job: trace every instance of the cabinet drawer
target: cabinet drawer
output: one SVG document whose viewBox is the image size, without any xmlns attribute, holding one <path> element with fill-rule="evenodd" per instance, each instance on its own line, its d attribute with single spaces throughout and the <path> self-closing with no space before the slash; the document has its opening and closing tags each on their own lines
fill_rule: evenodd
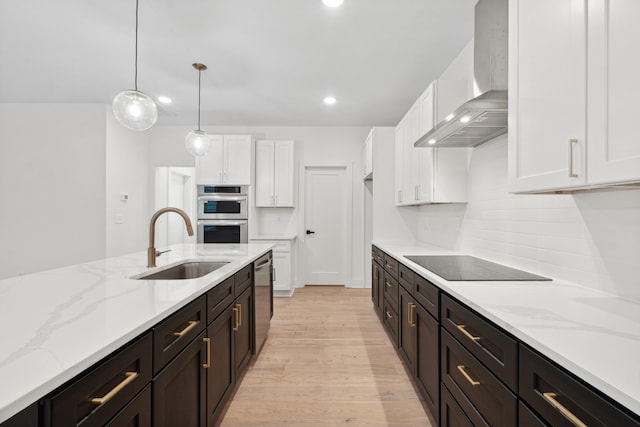
<svg viewBox="0 0 640 427">
<path fill-rule="evenodd" d="M 415 276 L 414 297 L 418 303 L 422 305 L 435 319 L 439 320 L 439 288 L 438 288 L 430 282 L 417 274 Z"/>
<path fill-rule="evenodd" d="M 397 260 L 385 253 L 384 256 L 384 264 L 383 264 L 385 271 L 386 271 L 396 280 L 398 280 L 399 267 L 399 263 Z"/>
<path fill-rule="evenodd" d="M 398 280 L 399 284 L 405 288 L 412 296 L 414 292 L 415 274 L 411 269 L 400 263 L 398 265 Z"/>
<path fill-rule="evenodd" d="M 49 398 L 45 399 L 44 405 L 45 419 L 45 425 L 55 427 L 76 426 L 80 425 L 103 426 L 121 410 L 151 380 L 152 372 L 152 334 L 147 334 L 114 355 L 98 366 L 89 370 L 86 374 L 61 391 Z"/>
<path fill-rule="evenodd" d="M 454 338 L 450 334 L 443 330 L 441 336 L 441 379 L 474 425 L 489 425 L 495 427 L 511 427 L 516 425 L 517 419 L 517 397 L 505 386 L 481 363 Z"/>
<path fill-rule="evenodd" d="M 251 286 L 253 277 L 253 264 L 250 264 L 238 272 L 234 275 L 235 289 L 234 294 L 236 298 L 242 294 L 247 288 Z"/>
<path fill-rule="evenodd" d="M 151 427 L 151 413 L 152 409 L 151 396 L 151 385 L 147 385 L 147 387 L 137 396 L 107 424 L 104 427 L 119 427 L 123 426 L 146 427 Z"/>
<path fill-rule="evenodd" d="M 182 350 L 202 331 L 206 328 L 206 297 L 202 296 L 166 319 L 153 328 L 153 357 L 154 365 L 153 369 L 154 375 L 159 372 L 162 368 Z"/>
<path fill-rule="evenodd" d="M 206 297 L 207 303 L 207 324 L 211 323 L 215 318 L 225 310 L 234 300 L 234 277 L 230 277 L 217 285 L 207 293 Z"/>
<path fill-rule="evenodd" d="M 398 303 L 399 287 L 398 283 L 392 276 L 385 272 L 384 274 L 384 278 L 383 282 L 384 288 L 383 294 L 386 299 L 389 299 L 392 304 L 395 311 L 398 311 Z"/>
<path fill-rule="evenodd" d="M 381 250 L 374 246 L 372 246 L 372 258 L 376 261 L 383 267 L 384 267 L 384 254 Z"/>
<path fill-rule="evenodd" d="M 630 416 L 562 369 L 525 346 L 521 344 L 519 365 L 520 369 L 519 380 L 519 391 L 521 398 L 539 414 L 548 424 L 559 427 L 580 425 L 595 426 L 640 426 L 640 422 L 637 417 Z"/>
<path fill-rule="evenodd" d="M 517 342 L 486 320 L 455 301 L 447 295 L 441 294 L 441 324 L 472 353 L 513 391 L 517 391 Z"/>
<path fill-rule="evenodd" d="M 518 414 L 519 412 L 518 421 L 518 427 L 547 427 L 547 425 L 542 421 L 525 405 L 520 401 L 519 404 Z"/>
<path fill-rule="evenodd" d="M 397 312 L 385 297 L 383 307 L 383 323 L 390 335 L 393 343 L 397 348 L 398 342 L 398 338 L 399 320 Z"/>
<path fill-rule="evenodd" d="M 474 427 L 474 426 L 465 414 L 446 387 L 441 383 L 441 405 L 440 426 L 453 427 Z"/>
</svg>

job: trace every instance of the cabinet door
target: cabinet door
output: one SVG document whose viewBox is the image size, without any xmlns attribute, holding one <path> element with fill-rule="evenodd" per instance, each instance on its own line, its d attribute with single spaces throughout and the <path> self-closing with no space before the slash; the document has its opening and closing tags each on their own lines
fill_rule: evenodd
<svg viewBox="0 0 640 427">
<path fill-rule="evenodd" d="M 575 187 L 586 184 L 585 167 L 586 133 L 586 13 L 584 0 L 511 0 L 509 6 L 509 189 L 513 192 L 533 192 Z"/>
<path fill-rule="evenodd" d="M 410 373 L 414 374 L 416 331 L 415 317 L 414 313 L 416 305 L 413 299 L 410 295 L 403 287 L 399 287 L 398 305 L 399 323 L 398 344 L 399 352 Z"/>
<path fill-rule="evenodd" d="M 151 412 L 152 408 L 151 393 L 151 386 L 149 385 L 110 421 L 104 427 L 151 427 Z"/>
<path fill-rule="evenodd" d="M 419 98 L 419 105 L 420 113 L 418 138 L 423 136 L 433 128 L 435 124 L 435 117 L 434 104 L 435 98 L 434 87 L 435 83 L 431 83 Z"/>
<path fill-rule="evenodd" d="M 590 0 L 589 5 L 589 35 L 588 46 L 589 70 L 588 143 L 588 176 L 589 184 L 605 184 L 640 180 L 640 138 L 637 132 L 637 100 L 640 96 L 640 60 L 636 54 L 629 54 L 637 50 L 637 42 L 640 38 L 640 3 L 636 0 Z"/>
<path fill-rule="evenodd" d="M 275 141 L 275 166 L 274 173 L 275 177 L 274 181 L 275 189 L 275 207 L 294 207 L 294 141 Z"/>
<path fill-rule="evenodd" d="M 422 166 L 421 152 L 418 152 L 414 145 L 419 129 L 420 111 L 418 102 L 415 102 L 407 114 L 403 135 L 404 139 L 404 161 L 403 194 L 407 203 L 412 205 L 419 204 L 418 191 L 418 187 L 420 178 L 420 174 Z"/>
<path fill-rule="evenodd" d="M 232 392 L 235 386 L 235 356 L 234 343 L 235 333 L 233 330 L 236 321 L 235 317 L 235 313 L 230 306 L 208 327 L 207 334 L 210 340 L 211 350 L 211 361 L 209 369 L 207 369 L 207 426 L 214 426 L 224 408 L 225 404 Z"/>
<path fill-rule="evenodd" d="M 170 427 L 174 426 L 195 427 L 204 427 L 206 423 L 206 369 L 204 365 L 207 360 L 207 347 L 203 339 L 206 332 L 202 332 L 192 343 L 160 372 L 153 381 L 153 418 L 155 427 Z"/>
<path fill-rule="evenodd" d="M 236 300 L 233 310 L 236 316 L 235 333 L 235 357 L 236 375 L 240 376 L 250 361 L 252 354 L 253 341 L 252 337 L 253 307 L 253 301 L 252 288 L 247 288 Z"/>
<path fill-rule="evenodd" d="M 200 156 L 196 157 L 196 178 L 197 184 L 208 185 L 215 185 L 223 183 L 223 137 L 219 135 L 210 135 L 211 139 L 211 147 L 208 153 L 204 156 Z"/>
<path fill-rule="evenodd" d="M 439 419 L 439 412 L 440 408 L 439 397 L 440 378 L 439 377 L 439 324 L 421 305 L 417 304 L 413 311 L 416 334 L 416 344 L 414 378 L 417 388 L 436 421 Z"/>
<path fill-rule="evenodd" d="M 256 207 L 273 207 L 275 204 L 275 190 L 274 181 L 275 173 L 274 169 L 275 161 L 275 150 L 274 141 L 260 140 L 256 142 L 256 168 L 255 187 Z"/>
<path fill-rule="evenodd" d="M 395 127 L 395 199 L 396 205 L 401 205 L 406 204 L 403 192 L 404 180 L 404 169 L 405 165 L 404 152 L 404 127 L 405 121 L 404 119 Z"/>
<path fill-rule="evenodd" d="M 291 291 L 291 253 L 275 252 L 273 254 L 273 259 L 275 274 L 274 283 L 273 281 L 274 290 L 279 291 Z"/>
<path fill-rule="evenodd" d="M 224 168 L 223 172 L 224 180 L 224 184 L 231 185 L 250 185 L 251 181 L 251 137 L 248 135 L 226 135 L 224 138 Z"/>
</svg>

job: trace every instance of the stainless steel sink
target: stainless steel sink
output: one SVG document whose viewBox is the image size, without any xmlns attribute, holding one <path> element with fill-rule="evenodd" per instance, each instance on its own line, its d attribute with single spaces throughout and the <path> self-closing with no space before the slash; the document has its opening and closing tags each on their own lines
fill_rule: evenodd
<svg viewBox="0 0 640 427">
<path fill-rule="evenodd" d="M 131 277 L 137 280 L 179 280 L 199 278 L 228 264 L 228 262 L 220 261 L 187 261 L 168 268 L 147 274 Z"/>
</svg>

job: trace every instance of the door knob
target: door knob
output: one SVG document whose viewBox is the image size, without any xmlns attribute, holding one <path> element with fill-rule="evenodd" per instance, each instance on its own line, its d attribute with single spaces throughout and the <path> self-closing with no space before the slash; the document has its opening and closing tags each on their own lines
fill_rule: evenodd
<svg viewBox="0 0 640 427">
<path fill-rule="evenodd" d="M 307 230 L 306 229 L 306 233 L 307 235 L 314 234 L 315 234 L 315 231 Z"/>
</svg>

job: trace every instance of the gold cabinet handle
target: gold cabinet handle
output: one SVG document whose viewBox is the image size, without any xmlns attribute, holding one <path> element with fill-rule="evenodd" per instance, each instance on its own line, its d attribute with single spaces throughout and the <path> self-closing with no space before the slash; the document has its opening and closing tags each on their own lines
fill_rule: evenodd
<svg viewBox="0 0 640 427">
<path fill-rule="evenodd" d="M 389 288 L 392 288 L 392 286 L 388 281 L 384 281 L 386 282 L 386 286 Z"/>
<path fill-rule="evenodd" d="M 97 404 L 103 404 L 107 402 L 112 398 L 130 383 L 138 376 L 138 372 L 125 372 L 125 379 L 117 385 L 115 387 L 102 397 L 98 398 L 92 398 L 90 403 Z"/>
<path fill-rule="evenodd" d="M 182 331 L 178 332 L 174 332 L 173 335 L 176 336 L 181 337 L 185 335 L 186 334 L 198 324 L 198 321 L 192 321 L 194 320 L 187 322 L 189 323 L 187 327 L 185 327 Z"/>
<path fill-rule="evenodd" d="M 464 365 L 457 365 L 457 368 L 460 372 L 473 387 L 477 386 L 481 384 L 479 381 L 475 381 L 475 380 L 471 378 L 471 376 L 467 373 Z"/>
<path fill-rule="evenodd" d="M 465 329 L 466 327 L 466 325 L 456 325 L 459 330 L 466 336 L 473 341 L 478 341 L 482 338 L 481 337 L 475 336 L 470 333 Z"/>
<path fill-rule="evenodd" d="M 207 369 L 211 367 L 211 339 L 207 337 L 203 338 L 203 343 L 206 343 L 207 347 L 207 359 L 206 363 L 204 363 L 202 367 L 205 369 Z"/>
<path fill-rule="evenodd" d="M 237 304 L 238 308 L 239 308 L 238 321 L 238 329 L 241 325 L 242 327 L 242 306 L 241 304 Z"/>
<path fill-rule="evenodd" d="M 574 149 L 572 148 L 578 143 L 578 139 L 570 139 L 569 142 L 569 177 L 573 178 L 577 178 L 578 176 L 579 175 L 574 172 L 573 165 L 574 161 L 573 154 Z"/>
<path fill-rule="evenodd" d="M 579 427 L 586 427 L 588 426 L 584 423 L 576 416 L 563 405 L 555 399 L 558 394 L 550 392 L 544 392 L 543 395 L 544 399 L 555 408 L 558 410 L 576 426 Z"/>
<path fill-rule="evenodd" d="M 389 319 L 392 319 L 393 317 L 388 310 L 387 312 L 386 310 L 386 314 Z"/>
<path fill-rule="evenodd" d="M 236 332 L 239 330 L 239 311 L 237 303 L 236 305 L 232 310 L 234 311 L 235 315 L 235 324 L 232 329 L 235 333 Z"/>
<path fill-rule="evenodd" d="M 416 305 L 410 302 L 408 304 L 408 322 L 411 327 L 416 327 L 416 323 L 413 321 L 414 315 L 414 311 L 413 311 L 416 306 Z"/>
</svg>

